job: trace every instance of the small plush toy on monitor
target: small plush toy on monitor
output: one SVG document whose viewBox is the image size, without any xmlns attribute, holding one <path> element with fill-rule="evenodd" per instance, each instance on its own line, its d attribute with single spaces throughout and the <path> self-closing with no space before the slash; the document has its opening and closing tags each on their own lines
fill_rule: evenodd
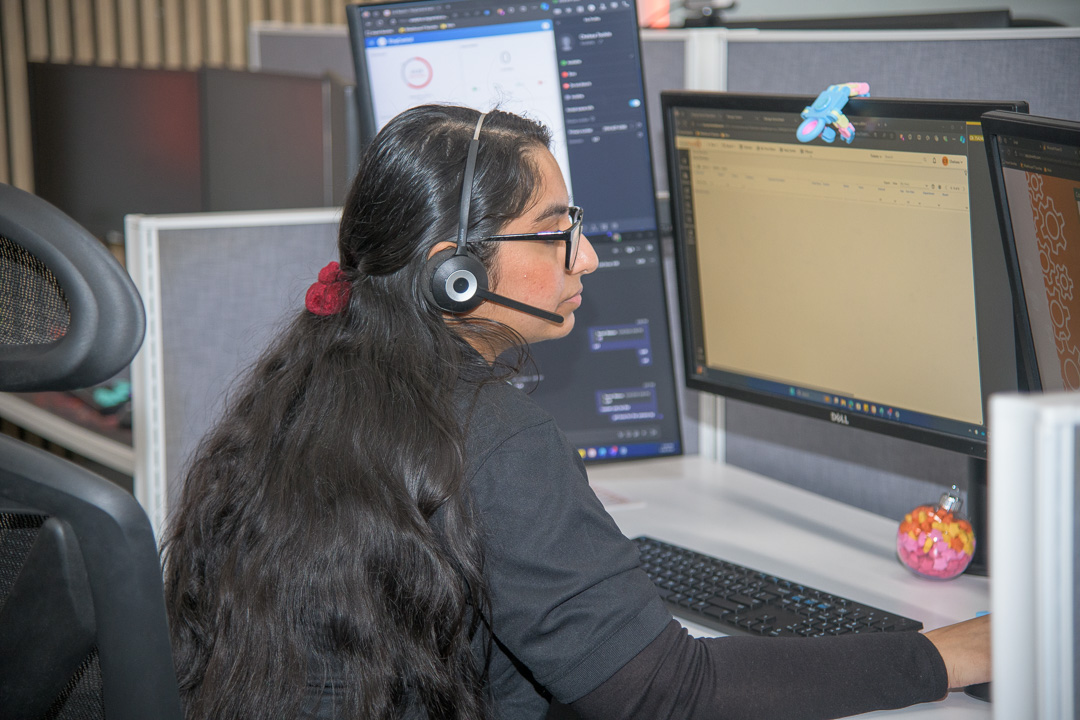
<svg viewBox="0 0 1080 720">
<path fill-rule="evenodd" d="M 806 107 L 801 114 L 803 120 L 796 132 L 797 139 L 802 142 L 809 142 L 820 135 L 825 142 L 833 142 L 838 132 L 843 140 L 850 144 L 854 136 L 854 128 L 841 111 L 851 96 L 869 96 L 869 83 L 851 82 L 847 83 L 831 85 L 818 96 L 812 105 Z"/>
</svg>

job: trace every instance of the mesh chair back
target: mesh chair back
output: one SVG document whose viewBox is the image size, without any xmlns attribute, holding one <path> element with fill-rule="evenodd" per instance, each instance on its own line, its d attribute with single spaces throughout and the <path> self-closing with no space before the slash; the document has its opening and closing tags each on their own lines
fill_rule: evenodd
<svg viewBox="0 0 1080 720">
<path fill-rule="evenodd" d="M 156 544 L 147 515 L 128 492 L 83 468 L 10 437 L 0 436 L 0 717 L 68 720 L 182 718 L 172 661 Z M 44 200 L 0 183 L 0 391 L 69 390 L 104 382 L 128 365 L 141 344 L 145 323 L 142 302 L 126 272 L 98 240 Z"/>
<path fill-rule="evenodd" d="M 6 237 L 0 236 L 0 307 L 9 308 L 22 307 L 35 309 L 33 313 L 6 312 L 0 315 L 0 344 L 7 346 L 46 345 L 60 340 L 66 333 L 71 322 L 70 308 L 59 282 L 46 265 L 30 252 Z"/>
<path fill-rule="evenodd" d="M 141 300 L 125 270 L 97 239 L 46 201 L 9 185 L 0 184 L 0 391 L 65 390 L 89 386 L 108 379 L 131 362 L 142 341 L 146 319 Z"/>
</svg>

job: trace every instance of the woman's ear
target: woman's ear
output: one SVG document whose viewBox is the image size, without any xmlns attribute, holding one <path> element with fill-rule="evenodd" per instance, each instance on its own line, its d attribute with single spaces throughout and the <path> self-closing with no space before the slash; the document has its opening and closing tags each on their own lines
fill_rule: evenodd
<svg viewBox="0 0 1080 720">
<path fill-rule="evenodd" d="M 443 241 L 433 246 L 429 251 L 427 258 L 429 260 L 440 251 L 452 248 L 456 248 L 456 243 L 449 241 Z"/>
</svg>

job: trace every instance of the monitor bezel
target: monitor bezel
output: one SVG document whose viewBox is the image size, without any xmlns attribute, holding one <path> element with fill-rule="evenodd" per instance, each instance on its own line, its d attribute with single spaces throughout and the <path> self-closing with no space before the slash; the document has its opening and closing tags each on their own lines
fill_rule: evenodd
<svg viewBox="0 0 1080 720">
<path fill-rule="evenodd" d="M 369 100 L 372 96 L 372 89 L 367 70 L 366 58 L 363 49 L 363 27 L 361 13 L 367 6 L 362 4 L 351 4 L 346 7 L 346 17 L 354 67 L 356 94 L 357 112 L 360 134 L 360 148 L 366 147 L 375 136 L 377 132 L 373 107 Z M 403 3 L 413 2 L 416 0 L 399 0 Z"/>
<path fill-rule="evenodd" d="M 995 110 L 982 115 L 983 132 L 991 178 L 1012 294 L 1014 321 L 1016 326 L 1018 351 L 1022 360 L 1023 379 L 1027 390 L 1042 391 L 1043 387 L 1033 337 L 1007 195 L 1004 186 L 1003 170 L 998 138 L 1003 136 L 1080 147 L 1080 122 L 1007 111 Z"/>
<path fill-rule="evenodd" d="M 908 425 L 851 412 L 842 412 L 810 403 L 698 378 L 695 373 L 690 290 L 688 280 L 688 261 L 685 245 L 685 227 L 677 209 L 681 203 L 681 187 L 672 183 L 669 197 L 671 208 L 685 386 L 691 389 L 810 417 L 844 427 L 869 431 L 944 449 L 981 459 L 986 459 L 987 443 L 984 438 L 963 437 L 924 427 Z M 676 108 L 731 109 L 754 111 L 772 111 L 798 114 L 815 100 L 814 96 L 696 91 L 662 91 L 661 105 L 665 151 L 669 177 L 678 177 L 677 159 L 672 111 Z M 969 121 L 979 120 L 984 113 L 995 110 L 1028 111 L 1026 101 L 979 101 L 936 99 L 852 98 L 844 108 L 845 114 L 854 117 L 862 116 Z M 984 428 L 988 400 L 984 391 Z"/>
</svg>

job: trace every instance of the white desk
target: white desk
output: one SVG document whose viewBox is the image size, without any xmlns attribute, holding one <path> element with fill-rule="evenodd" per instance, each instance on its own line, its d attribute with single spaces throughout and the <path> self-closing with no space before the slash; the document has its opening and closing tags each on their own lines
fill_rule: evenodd
<svg viewBox="0 0 1080 720">
<path fill-rule="evenodd" d="M 627 536 L 648 535 L 923 621 L 926 630 L 966 619 L 989 609 L 989 583 L 987 578 L 964 576 L 945 582 L 926 580 L 909 573 L 895 556 L 895 535 L 900 517 L 894 521 L 743 470 L 696 457 L 624 463 L 590 468 L 590 481 L 602 492 L 606 490 L 632 502 L 608 507 L 613 517 Z M 960 720 L 991 718 L 991 705 L 954 691 L 946 700 L 895 711 L 872 713 L 862 716 Z"/>
</svg>

